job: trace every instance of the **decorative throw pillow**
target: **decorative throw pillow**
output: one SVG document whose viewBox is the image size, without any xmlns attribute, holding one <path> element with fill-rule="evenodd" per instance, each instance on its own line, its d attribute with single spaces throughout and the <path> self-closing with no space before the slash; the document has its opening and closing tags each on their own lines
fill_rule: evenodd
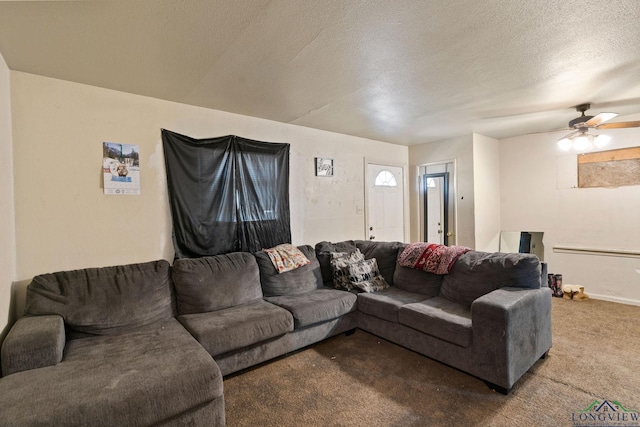
<svg viewBox="0 0 640 427">
<path fill-rule="evenodd" d="M 310 260 L 296 247 L 289 243 L 285 243 L 269 249 L 263 249 L 263 251 L 267 253 L 277 272 L 282 273 L 290 271 L 302 266 L 310 264 Z"/>
<path fill-rule="evenodd" d="M 352 289 L 351 283 L 349 279 L 349 272 L 348 267 L 352 264 L 364 261 L 364 257 L 358 249 L 352 253 L 338 252 L 331 253 L 332 258 L 330 262 L 332 268 L 334 288 L 350 291 Z"/>
<path fill-rule="evenodd" d="M 320 242 L 315 245 L 315 255 L 319 262 L 322 276 L 325 286 L 333 286 L 333 271 L 330 262 L 332 258 L 330 253 L 339 252 L 350 253 L 356 250 L 357 248 L 353 240 L 334 243 L 324 241 Z"/>
<path fill-rule="evenodd" d="M 381 275 L 375 257 L 356 263 L 348 265 L 349 280 L 352 288 L 365 292 L 373 292 L 380 291 L 389 287 L 390 286 Z"/>
</svg>

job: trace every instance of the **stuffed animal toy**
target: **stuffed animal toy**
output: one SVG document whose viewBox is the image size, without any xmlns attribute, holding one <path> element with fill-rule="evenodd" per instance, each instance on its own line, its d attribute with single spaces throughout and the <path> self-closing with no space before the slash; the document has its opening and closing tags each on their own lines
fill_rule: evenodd
<svg viewBox="0 0 640 427">
<path fill-rule="evenodd" d="M 565 299 L 569 299 L 574 300 L 581 301 L 589 299 L 588 295 L 584 293 L 584 286 L 565 284 L 567 285 L 562 285 L 563 297 Z"/>
</svg>

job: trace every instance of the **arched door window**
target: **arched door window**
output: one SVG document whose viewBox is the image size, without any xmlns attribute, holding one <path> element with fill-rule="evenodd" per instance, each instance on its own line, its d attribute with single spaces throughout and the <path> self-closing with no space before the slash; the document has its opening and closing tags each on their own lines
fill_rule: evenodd
<svg viewBox="0 0 640 427">
<path fill-rule="evenodd" d="M 375 179 L 374 184 L 375 186 L 396 187 L 398 186 L 397 181 L 393 173 L 388 170 L 383 170 L 378 173 Z"/>
</svg>

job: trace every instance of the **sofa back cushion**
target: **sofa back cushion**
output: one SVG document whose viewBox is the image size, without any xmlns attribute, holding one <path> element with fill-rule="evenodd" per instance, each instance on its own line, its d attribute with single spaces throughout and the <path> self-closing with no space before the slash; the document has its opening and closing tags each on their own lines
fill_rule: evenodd
<svg viewBox="0 0 640 427">
<path fill-rule="evenodd" d="M 267 253 L 263 251 L 256 252 L 255 255 L 259 268 L 261 285 L 264 296 L 269 297 L 301 294 L 313 291 L 324 286 L 321 274 L 319 261 L 316 257 L 314 248 L 307 245 L 297 247 L 311 263 L 302 266 L 290 271 L 278 273 Z"/>
<path fill-rule="evenodd" d="M 380 272 L 383 277 L 388 284 L 394 285 L 394 276 L 399 249 L 400 251 L 406 246 L 399 242 L 387 242 L 362 240 L 355 241 L 356 246 L 362 253 L 366 259 L 375 258 Z"/>
<path fill-rule="evenodd" d="M 393 278 L 394 284 L 397 287 L 403 290 L 414 293 L 422 294 L 428 297 L 434 297 L 439 295 L 443 279 L 443 275 L 435 274 L 419 269 L 404 267 L 400 265 L 396 265 Z M 398 259 L 406 246 L 407 245 L 402 245 L 404 246 L 398 250 Z"/>
<path fill-rule="evenodd" d="M 534 254 L 508 253 L 491 253 L 476 251 L 470 251 L 458 258 L 453 267 L 450 274 L 444 276 L 440 291 L 440 295 L 452 301 L 469 306 L 476 299 L 492 291 L 506 286 L 537 289 L 541 284 L 540 280 L 541 268 L 539 259 Z"/>
<path fill-rule="evenodd" d="M 344 242 L 333 243 L 326 241 L 319 242 L 315 246 L 315 253 L 320 265 L 321 274 L 324 285 L 328 287 L 333 287 L 333 270 L 331 264 L 331 260 L 332 258 L 331 253 L 340 252 L 349 253 L 354 252 L 357 248 L 353 240 L 343 241 Z"/>
<path fill-rule="evenodd" d="M 198 258 L 183 258 L 175 261 L 173 267 L 173 279 L 176 290 L 177 308 L 179 314 L 188 314 L 214 311 L 250 302 L 259 299 L 263 296 L 260 284 L 259 270 L 255 258 L 252 253 L 239 252 Z"/>
<path fill-rule="evenodd" d="M 57 272 L 36 276 L 28 287 L 25 313 L 29 315 L 60 315 L 71 330 L 88 334 L 107 335 L 125 332 L 156 321 L 173 317 L 175 310 L 169 263 L 165 259 L 145 263 Z"/>
</svg>

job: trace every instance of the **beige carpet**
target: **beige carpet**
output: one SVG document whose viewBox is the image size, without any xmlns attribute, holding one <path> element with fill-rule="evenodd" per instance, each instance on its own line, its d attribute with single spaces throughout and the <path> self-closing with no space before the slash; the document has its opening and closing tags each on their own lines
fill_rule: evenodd
<svg viewBox="0 0 640 427">
<path fill-rule="evenodd" d="M 360 330 L 350 336 L 340 335 L 288 356 L 229 377 L 224 382 L 227 426 L 467 426 L 480 425 L 503 426 L 573 426 L 572 415 L 588 407 L 595 400 L 616 400 L 629 409 L 640 410 L 640 307 L 593 300 L 578 302 L 553 298 L 553 346 L 547 359 L 539 362 L 517 383 L 508 397 L 490 390 L 482 381 Z"/>
</svg>

